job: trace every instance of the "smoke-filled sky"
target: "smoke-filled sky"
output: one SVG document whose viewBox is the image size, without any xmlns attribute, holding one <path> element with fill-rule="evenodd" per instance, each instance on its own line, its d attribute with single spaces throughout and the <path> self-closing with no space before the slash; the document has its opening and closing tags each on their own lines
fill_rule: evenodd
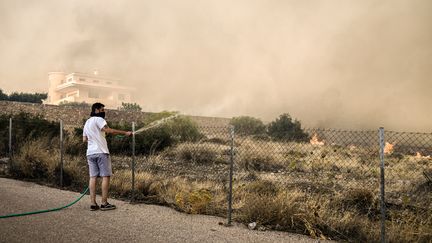
<svg viewBox="0 0 432 243">
<path fill-rule="evenodd" d="M 228 117 L 246 115 L 270 121 L 283 113 L 288 113 L 306 126 L 351 129 L 375 129 L 380 126 L 395 130 L 431 132 L 432 124 L 432 88 L 432 1 L 426 0 L 300 0 L 162 0 L 158 1 L 136 0 L 127 1 L 107 0 L 0 0 L 0 88 L 7 92 L 47 92 L 48 84 L 47 73 L 51 71 L 88 72 L 97 69 L 101 75 L 118 77 L 122 83 L 136 88 L 136 101 L 147 111 L 176 110 L 186 114 Z"/>
</svg>

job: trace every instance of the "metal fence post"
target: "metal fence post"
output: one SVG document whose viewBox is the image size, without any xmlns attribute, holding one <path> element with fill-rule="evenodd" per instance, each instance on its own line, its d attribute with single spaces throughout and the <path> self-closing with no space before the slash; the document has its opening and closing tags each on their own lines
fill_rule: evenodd
<svg viewBox="0 0 432 243">
<path fill-rule="evenodd" d="M 384 128 L 380 126 L 379 130 L 379 134 L 380 152 L 379 150 L 380 156 L 380 196 L 381 216 L 381 243 L 385 243 L 385 226 L 386 215 L 385 194 L 385 185 L 384 168 L 385 164 L 384 163 L 384 151 L 385 143 L 384 132 Z"/>
<path fill-rule="evenodd" d="M 229 181 L 229 185 L 228 204 L 228 220 L 227 225 L 230 226 L 231 226 L 232 218 L 232 193 L 233 175 L 234 155 L 234 136 L 235 132 L 234 130 L 234 126 L 230 126 L 230 135 L 231 141 L 230 158 L 230 162 Z"/>
<path fill-rule="evenodd" d="M 12 165 L 12 118 L 10 118 L 9 121 L 9 170 L 11 169 Z"/>
<path fill-rule="evenodd" d="M 134 198 L 135 184 L 135 122 L 132 122 L 132 185 L 131 202 Z"/>
<path fill-rule="evenodd" d="M 63 164 L 64 156 L 63 139 L 63 122 L 64 121 L 60 120 L 60 187 L 63 187 Z"/>
</svg>

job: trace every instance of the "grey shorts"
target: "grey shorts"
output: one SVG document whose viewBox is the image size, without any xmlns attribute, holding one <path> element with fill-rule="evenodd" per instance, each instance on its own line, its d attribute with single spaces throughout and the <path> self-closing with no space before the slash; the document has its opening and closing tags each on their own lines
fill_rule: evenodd
<svg viewBox="0 0 432 243">
<path fill-rule="evenodd" d="M 112 175 L 112 171 L 111 162 L 109 154 L 103 153 L 99 153 L 97 154 L 88 155 L 87 157 L 87 161 L 89 166 L 89 173 L 90 177 L 95 177 L 99 176 L 103 177 L 106 176 L 110 176 Z"/>
</svg>

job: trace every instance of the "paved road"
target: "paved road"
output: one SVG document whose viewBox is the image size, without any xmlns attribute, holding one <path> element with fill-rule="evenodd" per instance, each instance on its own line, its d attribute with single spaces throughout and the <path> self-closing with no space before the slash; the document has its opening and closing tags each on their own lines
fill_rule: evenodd
<svg viewBox="0 0 432 243">
<path fill-rule="evenodd" d="M 226 222 L 223 218 L 208 216 L 183 214 L 167 207 L 143 204 L 133 205 L 126 202 L 115 200 L 109 201 L 118 206 L 118 210 L 106 211 L 89 211 L 89 198 L 87 194 L 81 201 L 66 209 L 59 211 L 20 217 L 0 219 L 0 242 L 123 242 L 270 242 L 318 242 L 306 236 L 272 231 L 252 231 L 241 225 L 230 227 L 218 225 L 219 222 Z M 0 215 L 33 211 L 58 207 L 68 204 L 77 198 L 81 194 L 74 192 L 66 191 L 39 185 L 32 183 L 0 178 Z"/>
</svg>

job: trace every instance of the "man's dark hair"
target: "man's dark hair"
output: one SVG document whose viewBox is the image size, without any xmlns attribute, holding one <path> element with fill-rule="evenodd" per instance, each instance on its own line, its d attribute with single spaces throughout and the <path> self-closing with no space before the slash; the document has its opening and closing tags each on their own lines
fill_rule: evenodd
<svg viewBox="0 0 432 243">
<path fill-rule="evenodd" d="M 100 109 L 104 107 L 105 107 L 105 105 L 101 103 L 97 102 L 98 103 L 94 103 L 92 106 L 92 110 L 90 114 L 90 116 L 95 116 L 96 113 L 95 112 L 96 109 Z"/>
</svg>

